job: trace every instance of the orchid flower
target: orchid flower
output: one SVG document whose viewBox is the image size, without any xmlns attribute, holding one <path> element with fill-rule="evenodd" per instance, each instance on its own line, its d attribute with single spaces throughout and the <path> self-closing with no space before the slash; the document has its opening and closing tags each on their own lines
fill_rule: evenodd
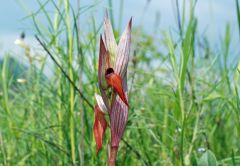
<svg viewBox="0 0 240 166">
<path fill-rule="evenodd" d="M 107 125 L 107 123 L 104 117 L 104 114 L 108 115 L 110 120 L 111 138 L 111 150 L 109 160 L 115 160 L 112 162 L 115 162 L 117 150 L 121 139 L 125 129 L 128 117 L 128 107 L 129 109 L 127 90 L 127 68 L 129 59 L 131 38 L 131 34 L 132 18 L 129 22 L 122 35 L 120 39 L 119 44 L 116 43 L 112 27 L 109 19 L 106 13 L 104 20 L 104 39 L 100 35 L 100 49 L 99 53 L 98 74 L 98 79 L 99 89 L 102 96 L 96 95 L 97 102 L 95 110 L 94 134 L 97 147 L 97 152 L 101 149 L 103 138 Z"/>
</svg>

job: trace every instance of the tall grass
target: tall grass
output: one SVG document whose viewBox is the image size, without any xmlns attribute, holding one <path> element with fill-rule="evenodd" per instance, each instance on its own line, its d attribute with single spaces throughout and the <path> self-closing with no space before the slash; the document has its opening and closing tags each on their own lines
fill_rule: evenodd
<svg viewBox="0 0 240 166">
<path fill-rule="evenodd" d="M 177 24 L 172 26 L 178 31 L 173 31 L 169 29 L 159 30 L 164 31 L 159 37 L 144 33 L 142 27 L 134 26 L 132 38 L 132 51 L 128 73 L 130 107 L 129 112 L 129 119 L 123 139 L 120 145 L 117 160 L 117 165 L 204 165 L 208 162 L 220 165 L 240 165 L 239 139 L 240 133 L 239 63 L 239 58 L 229 60 L 240 54 L 234 46 L 231 25 L 226 23 L 225 35 L 219 37 L 223 40 L 219 45 L 219 49 L 211 48 L 210 40 L 205 36 L 200 35 L 198 29 L 198 21 L 194 14 L 197 1 L 190 1 L 190 6 L 184 1 L 175 1 Z M 35 60 L 27 67 L 14 70 L 22 65 L 15 62 L 7 52 L 4 59 L 0 64 L 0 154 L 0 164 L 5 165 L 106 165 L 107 157 L 106 151 L 108 142 L 104 142 L 103 150 L 97 155 L 92 131 L 94 116 L 92 106 L 95 102 L 94 95 L 97 91 L 97 68 L 99 37 L 102 25 L 98 23 L 95 19 L 93 11 L 101 5 L 97 3 L 90 6 L 78 6 L 67 0 L 55 0 L 42 1 L 38 0 L 39 9 L 28 14 L 27 19 L 31 19 L 35 28 L 34 32 L 46 44 L 48 49 L 83 95 L 78 93 L 61 70 L 50 58 L 40 45 L 37 49 L 32 46 L 38 53 L 49 58 L 41 62 Z M 109 0 L 107 2 L 116 37 L 121 31 L 123 8 L 127 1 L 120 1 L 118 20 L 113 20 L 116 18 L 114 6 L 115 1 Z M 88 24 L 84 24 L 80 18 L 82 14 L 93 12 L 93 17 L 89 18 Z M 239 4 L 236 0 L 236 16 L 239 21 Z M 28 81 L 24 83 L 18 82 L 17 78 L 23 78 Z M 43 72 L 45 68 L 52 73 L 47 76 Z M 18 55 L 24 57 L 24 51 Z M 27 57 L 25 63 L 29 63 Z M 110 138 L 110 132 L 106 136 Z M 54 10 L 48 11 L 49 7 Z M 85 26 L 89 27 L 87 32 Z"/>
</svg>

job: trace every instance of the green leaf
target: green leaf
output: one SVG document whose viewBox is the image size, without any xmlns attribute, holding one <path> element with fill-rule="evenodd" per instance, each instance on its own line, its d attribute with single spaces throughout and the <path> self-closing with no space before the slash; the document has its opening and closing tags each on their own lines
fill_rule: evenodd
<svg viewBox="0 0 240 166">
<path fill-rule="evenodd" d="M 236 166 L 236 163 L 234 155 L 234 151 L 232 149 L 232 166 Z"/>
<path fill-rule="evenodd" d="M 198 162 L 198 166 L 217 166 L 218 164 L 217 165 L 217 160 L 214 154 L 214 153 L 209 150 L 205 152 L 199 160 Z"/>
<path fill-rule="evenodd" d="M 208 95 L 208 96 L 204 98 L 204 101 L 209 101 L 221 98 L 223 98 L 223 97 L 220 93 L 214 92 Z"/>
</svg>

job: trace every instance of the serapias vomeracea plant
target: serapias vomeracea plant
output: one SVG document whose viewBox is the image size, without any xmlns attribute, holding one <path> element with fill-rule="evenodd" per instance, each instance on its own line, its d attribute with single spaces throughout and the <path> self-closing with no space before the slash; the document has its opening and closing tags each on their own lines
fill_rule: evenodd
<svg viewBox="0 0 240 166">
<path fill-rule="evenodd" d="M 129 106 L 128 102 L 127 85 L 127 70 L 129 58 L 130 50 L 131 39 L 131 35 L 132 17 L 130 20 L 121 37 L 118 46 L 117 44 L 114 35 L 110 20 L 109 20 L 107 12 L 104 19 L 104 39 L 100 35 L 100 46 L 98 68 L 98 82 L 99 88 L 101 95 L 96 95 L 97 103 L 95 107 L 95 120 L 93 128 L 96 143 L 97 147 L 97 153 L 101 149 L 105 131 L 108 125 L 104 115 L 108 115 L 110 120 L 109 129 L 110 127 L 111 133 L 110 152 L 109 154 L 108 165 L 115 165 L 116 156 L 118 149 L 119 144 L 124 132 L 126 125 L 128 117 L 128 112 Z"/>
</svg>

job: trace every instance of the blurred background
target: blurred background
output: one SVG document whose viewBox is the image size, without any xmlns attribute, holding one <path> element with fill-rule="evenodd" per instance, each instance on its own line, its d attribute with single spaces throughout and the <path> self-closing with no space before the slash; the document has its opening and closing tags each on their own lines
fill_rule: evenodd
<svg viewBox="0 0 240 166">
<path fill-rule="evenodd" d="M 103 149 L 96 156 L 96 147 L 92 130 L 94 118 L 93 106 L 96 102 L 94 96 L 95 92 L 99 94 L 97 75 L 99 47 L 99 38 L 103 31 L 102 25 L 105 12 L 107 10 L 113 26 L 115 36 L 118 41 L 130 18 L 133 17 L 132 41 L 128 72 L 128 89 L 130 105 L 128 123 L 119 150 L 116 165 L 157 165 L 197 165 L 201 166 L 210 165 L 240 165 L 240 100 L 239 93 L 240 78 L 239 51 L 240 13 L 239 0 L 104 0 L 10 0 L 2 2 L 0 6 L 0 148 L 0 165 L 106 165 L 107 159 L 107 145 L 111 135 L 108 129 L 103 145 Z M 87 99 L 88 103 L 82 98 L 56 64 L 52 60 L 33 35 L 37 35 L 45 44 L 62 68 Z"/>
</svg>

